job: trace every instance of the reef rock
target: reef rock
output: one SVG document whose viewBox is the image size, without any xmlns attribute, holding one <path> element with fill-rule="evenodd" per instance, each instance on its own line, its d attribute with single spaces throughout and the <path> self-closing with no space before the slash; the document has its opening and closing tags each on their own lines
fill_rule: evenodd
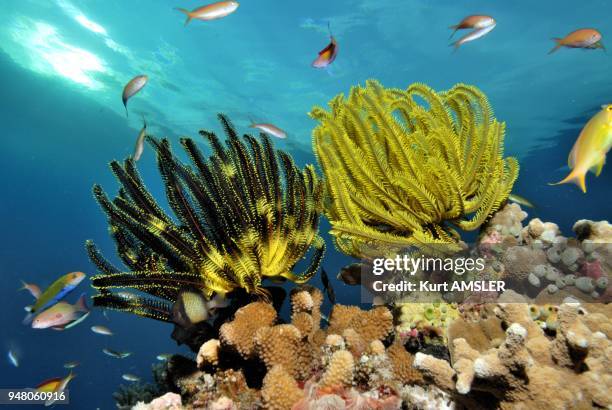
<svg viewBox="0 0 612 410">
<path fill-rule="evenodd" d="M 593 407 L 610 408 L 612 404 L 612 375 L 610 371 L 612 344 L 607 335 L 599 329 L 609 329 L 611 324 L 609 317 L 599 314 L 592 318 L 582 307 L 575 304 L 562 304 L 558 312 L 558 325 L 555 337 L 551 338 L 532 320 L 527 306 L 522 304 L 499 304 L 495 312 L 506 328 L 505 339 L 499 347 L 491 348 L 482 352 L 475 349 L 462 337 L 451 340 L 453 346 L 451 363 L 420 353 L 415 356 L 414 366 L 423 372 L 426 380 L 430 380 L 438 387 L 451 394 L 456 401 L 470 407 L 474 402 L 490 403 L 491 408 L 523 408 L 527 409 L 554 408 L 589 408 Z"/>
</svg>

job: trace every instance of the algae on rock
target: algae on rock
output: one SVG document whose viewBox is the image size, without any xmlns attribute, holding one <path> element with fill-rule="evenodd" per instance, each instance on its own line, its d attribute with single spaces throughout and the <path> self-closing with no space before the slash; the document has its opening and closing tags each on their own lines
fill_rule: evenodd
<svg viewBox="0 0 612 410">
<path fill-rule="evenodd" d="M 445 253 L 457 250 L 460 238 L 456 229 L 467 231 L 476 229 L 505 202 L 518 175 L 518 161 L 513 158 L 503 158 L 503 144 L 505 124 L 497 121 L 485 95 L 476 87 L 460 84 L 445 92 L 437 93 L 424 84 L 414 83 L 406 90 L 386 88 L 376 81 L 369 79 L 364 87 L 353 87 L 346 99 L 342 93 L 329 102 L 329 111 L 316 106 L 309 115 L 320 123 L 313 132 L 314 151 L 325 176 L 326 199 L 325 212 L 332 224 L 332 234 L 340 251 L 356 257 L 396 253 L 404 248 L 415 246 L 422 250 L 435 251 L 436 244 L 443 244 Z"/>
</svg>

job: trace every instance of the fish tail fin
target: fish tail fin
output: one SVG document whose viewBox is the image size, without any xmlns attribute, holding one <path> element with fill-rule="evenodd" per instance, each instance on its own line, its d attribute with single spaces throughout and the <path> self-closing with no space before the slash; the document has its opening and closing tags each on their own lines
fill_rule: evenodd
<svg viewBox="0 0 612 410">
<path fill-rule="evenodd" d="M 125 109 L 126 115 L 126 117 L 129 117 L 129 113 L 127 107 L 127 100 L 125 99 L 123 99 L 123 104 Z"/>
<path fill-rule="evenodd" d="M 22 291 L 27 289 L 27 285 L 28 285 L 24 280 L 20 280 L 20 281 L 22 285 L 21 287 L 16 290 L 21 291 Z"/>
<path fill-rule="evenodd" d="M 556 42 L 555 48 L 554 46 L 553 49 L 550 50 L 548 54 L 551 54 L 557 51 L 562 45 L 562 39 L 560 38 L 553 38 L 552 40 Z"/>
<path fill-rule="evenodd" d="M 449 35 L 449 40 L 453 37 L 458 30 L 459 29 L 459 25 L 453 25 L 448 28 L 453 30 L 450 36 Z"/>
<path fill-rule="evenodd" d="M 221 294 L 217 294 L 207 303 L 207 307 L 210 309 L 224 308 L 229 306 L 230 304 L 230 300 L 225 297 L 225 295 Z"/>
<path fill-rule="evenodd" d="M 551 183 L 548 185 L 556 185 L 568 183 L 573 183 L 577 185 L 581 189 L 583 193 L 586 193 L 586 182 L 585 184 L 586 173 L 573 169 L 570 173 L 566 178 L 556 183 Z"/>
<path fill-rule="evenodd" d="M 23 318 L 22 324 L 27 325 L 31 323 L 34 316 L 35 315 L 31 312 L 28 312 L 28 313 L 24 319 Z"/>
<path fill-rule="evenodd" d="M 75 305 L 78 311 L 89 312 L 90 309 L 89 308 L 87 305 L 87 297 L 85 293 L 83 293 L 79 298 Z"/>
<path fill-rule="evenodd" d="M 191 13 L 189 10 L 182 8 L 176 7 L 175 10 L 179 11 L 185 14 L 186 16 L 186 20 L 184 24 L 186 27 L 192 19 L 193 18 Z"/>
<path fill-rule="evenodd" d="M 453 53 L 457 52 L 461 45 L 462 44 L 460 40 L 458 41 L 456 41 L 450 44 L 449 43 L 449 47 L 453 47 Z"/>
</svg>

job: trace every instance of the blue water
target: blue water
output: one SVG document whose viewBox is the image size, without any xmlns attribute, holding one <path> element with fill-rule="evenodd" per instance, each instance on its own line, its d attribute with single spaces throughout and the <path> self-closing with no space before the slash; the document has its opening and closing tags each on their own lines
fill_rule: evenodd
<svg viewBox="0 0 612 410">
<path fill-rule="evenodd" d="M 181 135 L 195 136 L 198 128 L 218 129 L 215 113 L 226 112 L 243 131 L 251 119 L 273 123 L 288 131 L 290 138 L 275 145 L 289 151 L 301 165 L 314 162 L 310 146 L 310 131 L 315 124 L 305 115 L 313 105 L 323 105 L 333 96 L 373 77 L 387 86 L 404 87 L 417 80 L 443 90 L 458 82 L 474 84 L 487 93 L 498 118 L 507 122 L 506 152 L 519 157 L 522 169 L 515 190 L 538 205 L 531 215 L 555 222 L 568 234 L 575 219 L 610 219 L 612 169 L 608 164 L 599 178 L 588 175 L 586 196 L 574 186 L 547 186 L 563 177 L 568 152 L 583 125 L 612 95 L 612 55 L 601 50 L 562 50 L 547 56 L 554 44 L 549 38 L 562 36 L 580 27 L 596 27 L 602 32 L 604 45 L 612 34 L 610 0 L 566 1 L 349 0 L 303 1 L 244 0 L 236 13 L 224 19 L 207 23 L 194 21 L 186 28 L 174 6 L 192 8 L 202 5 L 194 1 L 134 0 L 130 1 L 2 0 L 0 19 L 0 115 L 2 244 L 0 251 L 2 348 L 16 348 L 21 358 L 19 368 L 0 362 L 0 387 L 29 387 L 45 379 L 67 374 L 62 363 L 76 359 L 82 363 L 71 386 L 71 409 L 115 408 L 110 394 L 122 383 L 121 374 L 128 372 L 148 378 L 156 355 L 163 352 L 187 352 L 169 339 L 170 326 L 124 314 L 94 311 L 84 324 L 65 332 L 37 331 L 22 325 L 23 307 L 31 301 L 26 292 L 16 292 L 20 279 L 47 285 L 60 275 L 75 270 L 95 274 L 82 245 L 87 238 L 94 239 L 109 256 L 114 249 L 106 231 L 106 221 L 90 193 L 94 181 L 112 192 L 116 185 L 106 163 L 130 155 L 141 123 L 140 114 L 146 114 L 150 133 L 177 141 Z M 449 28 L 468 14 L 494 15 L 499 25 L 486 37 L 465 45 L 454 54 L 448 46 Z M 328 43 L 328 20 L 339 44 L 339 56 L 327 72 L 309 67 L 317 52 Z M 124 82 L 143 72 L 151 78 L 145 90 L 129 102 L 130 118 L 126 119 L 120 96 Z M 154 196 L 163 197 L 152 153 L 147 147 L 139 167 Z M 333 251 L 327 234 L 329 251 L 323 265 L 333 276 L 349 259 Z M 339 301 L 357 303 L 358 292 L 336 284 Z M 104 347 L 135 352 L 122 362 L 101 354 Z M 111 327 L 116 336 L 98 336 L 88 329 L 96 323 Z M 91 292 L 86 282 L 78 290 Z"/>
</svg>

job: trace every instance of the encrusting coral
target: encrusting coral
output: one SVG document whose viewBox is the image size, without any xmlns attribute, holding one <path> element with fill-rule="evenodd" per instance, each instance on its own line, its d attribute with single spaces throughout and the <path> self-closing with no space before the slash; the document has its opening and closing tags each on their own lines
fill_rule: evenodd
<svg viewBox="0 0 612 410">
<path fill-rule="evenodd" d="M 227 135 L 227 147 L 223 146 L 215 134 L 205 131 L 200 132 L 209 142 L 214 154 L 207 160 L 192 139 L 182 138 L 180 142 L 192 161 L 191 165 L 183 164 L 172 152 L 168 140 L 146 137 L 156 151 L 158 165 L 170 207 L 176 219 L 167 214 L 146 189 L 132 159 L 128 159 L 122 164 L 113 160 L 111 168 L 121 185 L 118 195 L 111 201 L 99 185 L 94 186 L 94 195 L 107 216 L 111 234 L 115 241 L 119 256 L 130 272 L 122 272 L 105 259 L 91 241 L 86 242 L 89 256 L 102 274 L 92 278 L 92 285 L 101 292 L 93 298 L 96 305 L 130 312 L 139 315 L 170 322 L 170 308 L 183 288 L 195 289 L 209 299 L 215 294 L 224 295 L 238 288 L 255 295 L 268 296 L 261 283 L 265 278 L 282 279 L 303 283 L 315 274 L 324 252 L 324 243 L 317 233 L 321 208 L 322 188 L 311 165 L 301 171 L 286 153 L 274 150 L 268 137 L 262 134 L 261 141 L 247 134 L 241 139 L 227 117 L 220 115 L 220 120 Z M 292 273 L 293 266 L 304 257 L 313 246 L 310 264 L 303 273 Z M 126 292 L 110 292 L 116 288 L 134 289 L 149 294 L 152 298 Z"/>
<path fill-rule="evenodd" d="M 495 313 L 506 329 L 504 341 L 497 347 L 479 350 L 470 345 L 465 338 L 457 337 L 450 341 L 453 347 L 451 363 L 420 353 L 416 355 L 414 365 L 423 372 L 426 378 L 451 394 L 456 401 L 470 408 L 477 402 L 481 408 L 524 409 L 555 408 L 611 408 L 612 399 L 609 393 L 612 389 L 612 376 L 610 372 L 612 344 L 610 340 L 610 307 L 606 304 L 607 314 L 589 312 L 577 303 L 567 303 L 560 305 L 558 313 L 559 324 L 553 337 L 547 336 L 531 317 L 528 306 L 522 302 L 496 305 Z"/>
<path fill-rule="evenodd" d="M 507 200 L 518 173 L 518 164 L 515 158 L 503 158 L 504 124 L 496 120 L 484 94 L 475 87 L 458 84 L 448 91 L 437 93 L 423 84 L 413 84 L 406 90 L 384 88 L 377 81 L 369 80 L 364 87 L 353 87 L 347 99 L 341 93 L 329 102 L 330 112 L 316 106 L 309 115 L 320 123 L 313 132 L 313 143 L 316 156 L 325 176 L 326 193 L 325 212 L 331 223 L 336 245 L 343 253 L 358 257 L 395 253 L 412 245 L 438 253 L 458 250 L 459 233 L 454 229 L 475 230 Z M 433 249 L 427 245 L 444 244 Z M 424 105 L 418 102 L 419 98 L 425 101 Z"/>
</svg>

